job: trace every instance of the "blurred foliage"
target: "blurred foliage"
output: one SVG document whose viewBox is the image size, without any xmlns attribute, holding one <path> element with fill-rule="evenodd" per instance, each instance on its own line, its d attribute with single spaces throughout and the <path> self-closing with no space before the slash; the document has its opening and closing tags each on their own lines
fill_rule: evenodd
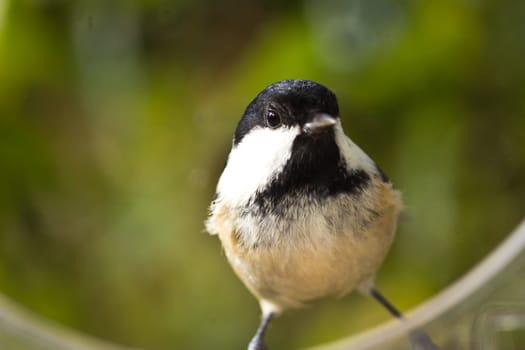
<svg viewBox="0 0 525 350">
<path fill-rule="evenodd" d="M 125 344 L 153 349 L 242 349 L 257 327 L 259 312 L 257 304 L 229 269 L 217 239 L 204 233 L 203 221 L 227 152 L 235 125 L 249 101 L 267 84 L 285 78 L 305 78 L 319 81 L 337 91 L 346 132 L 382 166 L 404 194 L 407 210 L 392 251 L 378 277 L 379 287 L 406 310 L 453 282 L 498 244 L 523 216 L 525 199 L 525 3 L 518 0 L 473 0 L 426 2 L 407 0 L 394 3 L 386 0 L 222 1 L 101 1 L 5 0 L 0 3 L 0 290 L 39 314 L 91 334 Z M 269 337 L 269 346 L 285 349 L 314 344 L 357 332 L 388 318 L 383 309 L 357 295 L 342 300 L 323 300 L 314 307 L 291 312 L 276 320 Z"/>
</svg>

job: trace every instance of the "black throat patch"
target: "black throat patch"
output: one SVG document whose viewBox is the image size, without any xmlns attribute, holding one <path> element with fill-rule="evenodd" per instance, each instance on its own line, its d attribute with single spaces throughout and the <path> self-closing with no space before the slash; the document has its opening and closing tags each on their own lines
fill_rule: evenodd
<svg viewBox="0 0 525 350">
<path fill-rule="evenodd" d="M 253 199 L 253 203 L 266 214 L 272 213 L 278 215 L 284 213 L 289 206 L 304 202 L 313 203 L 320 202 L 329 197 L 345 194 L 359 195 L 368 185 L 371 177 L 363 169 L 347 170 L 346 164 L 334 139 L 333 130 L 316 138 L 301 134 L 294 141 L 290 158 L 280 174 L 272 180 L 267 188 L 257 193 Z"/>
</svg>

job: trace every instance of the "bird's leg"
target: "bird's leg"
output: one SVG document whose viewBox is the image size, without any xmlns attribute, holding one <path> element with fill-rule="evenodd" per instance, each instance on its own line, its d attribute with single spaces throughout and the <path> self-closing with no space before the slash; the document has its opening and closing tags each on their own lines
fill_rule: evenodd
<svg viewBox="0 0 525 350">
<path fill-rule="evenodd" d="M 404 318 L 401 312 L 391 303 L 376 289 L 372 288 L 370 291 L 371 296 L 390 312 L 394 317 L 398 319 L 403 320 Z"/>
<path fill-rule="evenodd" d="M 263 315 L 263 316 L 260 324 L 254 336 L 251 340 L 248 346 L 248 350 L 267 350 L 267 348 L 265 344 L 264 343 L 264 335 L 267 328 L 273 316 L 273 313 L 269 313 L 265 315 Z"/>
<path fill-rule="evenodd" d="M 435 344 L 427 333 L 420 329 L 416 328 L 409 333 L 410 342 L 413 350 L 439 350 L 439 347 Z M 405 319 L 402 313 L 390 302 L 375 288 L 370 288 L 370 295 L 391 313 L 393 316 L 402 321 L 406 320 Z"/>
</svg>

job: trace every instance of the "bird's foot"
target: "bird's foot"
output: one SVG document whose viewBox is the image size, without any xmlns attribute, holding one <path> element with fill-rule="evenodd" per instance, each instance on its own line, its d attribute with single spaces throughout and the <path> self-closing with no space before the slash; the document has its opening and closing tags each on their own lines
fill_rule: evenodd
<svg viewBox="0 0 525 350">
<path fill-rule="evenodd" d="M 417 329 L 410 332 L 409 337 L 412 348 L 412 350 L 440 350 L 440 348 L 435 344 L 427 333 L 419 329 Z"/>
<path fill-rule="evenodd" d="M 264 343 L 262 339 L 262 337 L 256 335 L 250 342 L 247 350 L 268 350 L 267 346 Z"/>
</svg>

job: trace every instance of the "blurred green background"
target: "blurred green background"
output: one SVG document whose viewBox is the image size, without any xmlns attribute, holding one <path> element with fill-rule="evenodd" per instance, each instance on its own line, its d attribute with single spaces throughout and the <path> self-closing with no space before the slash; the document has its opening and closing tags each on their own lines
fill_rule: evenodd
<svg viewBox="0 0 525 350">
<path fill-rule="evenodd" d="M 285 78 L 315 79 L 337 92 L 346 133 L 380 164 L 404 195 L 407 209 L 394 245 L 378 277 L 378 286 L 405 311 L 449 285 L 494 248 L 525 214 L 525 2 L 518 0 L 453 0 L 433 1 L 346 0 L 242 1 L 185 0 L 117 1 L 0 0 L 0 291 L 40 315 L 104 339 L 148 349 L 243 349 L 259 323 L 259 306 L 230 270 L 218 241 L 204 232 L 203 221 L 231 142 L 232 132 L 246 105 L 266 85 Z M 287 313 L 274 323 L 267 341 L 272 348 L 287 349 L 316 344 L 358 332 L 389 318 L 385 311 L 371 301 L 354 294 L 341 300 L 326 300 L 308 308 Z"/>
</svg>

